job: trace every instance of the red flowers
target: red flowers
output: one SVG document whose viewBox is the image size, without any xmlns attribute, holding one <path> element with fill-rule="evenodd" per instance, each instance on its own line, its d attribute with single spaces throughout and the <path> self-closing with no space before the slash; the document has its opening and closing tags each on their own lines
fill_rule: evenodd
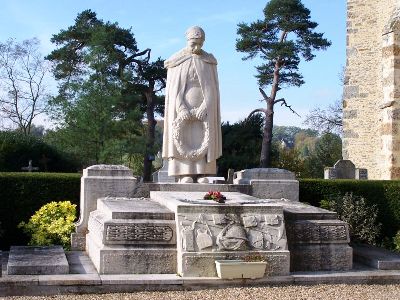
<svg viewBox="0 0 400 300">
<path fill-rule="evenodd" d="M 226 197 L 218 191 L 210 191 L 202 198 L 206 200 L 211 200 L 215 201 L 219 203 L 225 203 Z"/>
</svg>

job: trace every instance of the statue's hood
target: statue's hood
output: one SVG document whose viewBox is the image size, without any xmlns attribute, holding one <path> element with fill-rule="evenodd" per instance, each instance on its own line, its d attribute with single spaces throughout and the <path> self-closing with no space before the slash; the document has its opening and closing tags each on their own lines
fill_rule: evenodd
<svg viewBox="0 0 400 300">
<path fill-rule="evenodd" d="M 172 56 L 164 62 L 164 67 L 167 68 L 171 68 L 175 67 L 179 65 L 185 61 L 193 57 L 195 57 L 202 60 L 206 63 L 217 65 L 217 61 L 213 55 L 202 50 L 202 53 L 199 55 L 191 53 L 190 49 L 184 48 Z"/>
</svg>

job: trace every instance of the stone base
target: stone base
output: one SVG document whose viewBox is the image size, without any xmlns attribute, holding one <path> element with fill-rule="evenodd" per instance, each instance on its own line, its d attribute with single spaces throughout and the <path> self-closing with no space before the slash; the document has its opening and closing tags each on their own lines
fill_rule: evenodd
<svg viewBox="0 0 400 300">
<path fill-rule="evenodd" d="M 285 250 L 280 251 L 235 251 L 213 252 L 192 253 L 188 252 L 182 253 L 182 270 L 180 275 L 184 277 L 216 277 L 217 273 L 215 264 L 215 260 L 242 260 L 251 259 L 253 256 L 267 262 L 266 272 L 264 276 L 282 276 L 289 275 L 290 268 L 289 263 L 290 259 L 289 251 Z"/>
<path fill-rule="evenodd" d="M 44 275 L 65 274 L 69 274 L 69 266 L 63 248 L 60 246 L 45 246 L 41 247 L 31 246 L 11 246 L 9 256 L 7 267 L 7 271 L 8 275 Z"/>
<path fill-rule="evenodd" d="M 291 259 L 291 271 L 344 271 L 352 269 L 352 249 L 350 246 L 342 244 L 323 244 L 319 245 L 297 245 L 290 247 Z"/>
<path fill-rule="evenodd" d="M 106 246 L 99 243 L 89 235 L 86 236 L 86 248 L 89 255 L 99 274 L 176 274 L 176 266 L 177 256 L 175 248 L 157 247 L 146 248 L 144 247 L 141 248 L 133 246 L 115 245 Z"/>
</svg>

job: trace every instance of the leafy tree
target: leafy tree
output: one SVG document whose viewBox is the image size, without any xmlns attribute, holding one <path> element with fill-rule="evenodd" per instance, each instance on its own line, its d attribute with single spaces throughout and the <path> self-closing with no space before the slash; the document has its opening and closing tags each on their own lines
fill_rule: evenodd
<svg viewBox="0 0 400 300">
<path fill-rule="evenodd" d="M 308 173 L 305 177 L 314 178 L 323 178 L 324 168 L 326 167 L 333 166 L 336 161 L 342 158 L 342 143 L 341 139 L 338 135 L 331 133 L 325 133 L 316 141 L 314 150 L 305 162 L 305 167 Z"/>
<path fill-rule="evenodd" d="M 303 78 L 299 71 L 299 65 L 302 56 L 308 62 L 315 57 L 313 50 L 326 49 L 331 43 L 324 38 L 322 33 L 313 32 L 318 24 L 310 20 L 310 11 L 298 0 L 271 0 L 264 9 L 264 19 L 249 24 L 239 23 L 237 32 L 239 36 L 236 43 L 236 50 L 247 54 L 243 60 L 253 59 L 259 56 L 265 62 L 256 67 L 259 88 L 267 107 L 253 110 L 250 114 L 259 113 L 264 114 L 265 119 L 260 160 L 260 167 L 269 167 L 271 163 L 271 152 L 274 104 L 284 105 L 293 111 L 284 98 L 276 99 L 278 91 L 285 86 L 301 86 L 304 82 Z M 271 86 L 269 97 L 262 87 Z"/>
<path fill-rule="evenodd" d="M 151 153 L 154 153 L 155 133 L 155 128 L 154 112 L 163 112 L 162 105 L 162 97 L 157 94 L 165 87 L 166 72 L 163 68 L 163 60 L 159 58 L 154 62 L 150 62 L 151 49 L 139 51 L 135 38 L 130 29 L 123 29 L 116 23 L 105 22 L 97 18 L 95 13 L 89 9 L 78 14 L 74 25 L 53 36 L 52 42 L 59 46 L 47 58 L 55 63 L 54 74 L 60 82 L 59 96 L 54 101 L 53 106 L 63 107 L 61 111 L 61 118 L 66 119 L 66 113 L 71 107 L 75 110 L 74 102 L 85 101 L 100 102 L 111 109 L 110 116 L 103 116 L 108 120 L 107 124 L 97 126 L 97 134 L 99 138 L 107 129 L 109 136 L 118 136 L 118 128 L 121 129 L 121 124 L 128 124 L 136 128 L 129 128 L 137 135 L 143 131 L 136 125 L 144 116 L 148 119 L 142 126 L 146 126 L 146 142 L 144 147 L 136 147 L 133 142 L 129 143 L 127 137 L 122 142 L 119 138 L 110 146 L 109 139 L 104 136 L 102 140 L 96 140 L 95 144 L 101 145 L 103 153 L 107 149 L 113 148 L 117 144 L 122 145 L 128 153 L 132 154 L 141 150 L 144 158 L 144 180 L 150 180 L 151 170 Z M 94 160 L 105 161 L 108 159 L 97 156 Z M 125 129 L 123 136 L 131 137 Z M 91 114 L 86 114 L 86 118 L 91 118 Z M 93 94 L 97 96 L 90 100 Z M 85 110 L 81 111 L 82 118 Z M 76 121 L 72 118 L 72 124 Z M 112 124 L 116 126 L 107 126 Z"/>
<path fill-rule="evenodd" d="M 262 126 L 263 122 L 262 117 L 255 115 L 251 117 L 233 124 L 228 123 L 223 123 L 221 127 L 222 131 L 223 155 L 218 161 L 218 174 L 221 176 L 226 176 L 229 168 L 236 170 L 239 170 L 256 167 L 258 163 L 257 154 L 261 147 Z"/>
<path fill-rule="evenodd" d="M 49 64 L 44 59 L 39 51 L 39 41 L 36 37 L 32 39 L 26 40 L 19 43 L 10 38 L 4 43 L 0 43 L 0 116 L 8 120 L 26 135 L 30 134 L 34 119 L 40 114 L 44 112 L 45 103 L 48 97 L 48 93 L 45 85 L 47 76 L 49 72 Z"/>
<path fill-rule="evenodd" d="M 60 172 L 76 172 L 78 169 L 78 162 L 70 155 L 45 143 L 43 140 L 32 135 L 25 135 L 19 131 L 0 131 L 0 171 L 5 172 L 17 172 L 21 171 L 21 167 L 26 167 L 30 159 L 33 165 L 39 167 L 39 171 Z"/>
<path fill-rule="evenodd" d="M 278 143 L 283 141 L 288 148 L 293 148 L 295 145 L 296 140 L 296 136 L 300 133 L 303 133 L 308 136 L 317 136 L 318 132 L 314 130 L 309 129 L 305 129 L 293 126 L 274 126 L 273 129 L 273 135 L 272 142 L 278 142 Z"/>
</svg>

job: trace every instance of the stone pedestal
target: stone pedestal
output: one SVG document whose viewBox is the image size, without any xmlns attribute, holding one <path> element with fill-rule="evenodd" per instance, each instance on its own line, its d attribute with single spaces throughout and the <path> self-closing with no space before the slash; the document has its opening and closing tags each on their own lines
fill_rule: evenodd
<svg viewBox="0 0 400 300">
<path fill-rule="evenodd" d="M 176 273 L 176 239 L 174 213 L 154 202 L 144 199 L 120 198 L 100 198 L 98 202 L 97 209 L 90 214 L 88 226 L 89 232 L 86 239 L 86 249 L 99 274 L 153 274 Z"/>
<path fill-rule="evenodd" d="M 277 199 L 285 198 L 294 201 L 299 201 L 299 184 L 294 173 L 286 170 L 274 168 L 256 168 L 254 169 L 247 169 L 235 173 L 233 182 L 236 184 L 247 184 L 251 186 L 251 195 L 258 198 Z"/>
<path fill-rule="evenodd" d="M 76 232 L 71 235 L 71 246 L 72 250 L 85 250 L 85 239 L 88 229 L 89 214 L 96 209 L 97 199 L 103 197 L 129 197 L 134 194 L 137 183 L 137 179 L 132 176 L 132 171 L 128 168 L 124 166 L 112 165 L 94 165 L 83 170 L 83 175 L 81 179 L 80 210 L 80 216 L 76 228 Z"/>
<path fill-rule="evenodd" d="M 287 248 L 287 241 L 282 207 L 275 204 L 259 203 L 259 199 L 245 194 L 228 192 L 223 194 L 227 197 L 226 204 L 220 204 L 210 200 L 203 200 L 204 193 L 198 192 L 151 192 L 151 198 L 175 212 L 177 232 L 177 265 L 178 273 L 185 277 L 213 277 L 217 276 L 215 260 L 250 259 L 264 259 L 267 263 L 266 276 L 289 275 L 289 252 Z"/>
</svg>

